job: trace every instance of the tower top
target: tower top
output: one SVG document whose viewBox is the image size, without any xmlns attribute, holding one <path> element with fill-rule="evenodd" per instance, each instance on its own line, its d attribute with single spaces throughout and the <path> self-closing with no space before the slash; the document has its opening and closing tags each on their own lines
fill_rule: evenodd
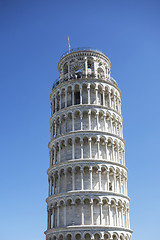
<svg viewBox="0 0 160 240">
<path fill-rule="evenodd" d="M 109 59 L 103 52 L 96 49 L 87 47 L 82 47 L 84 48 L 76 48 L 66 52 L 62 55 L 58 64 L 58 70 L 60 75 L 58 79 L 54 82 L 53 87 L 53 88 L 57 86 L 59 84 L 65 81 L 76 79 L 100 79 L 104 81 L 106 81 L 115 85 L 117 85 L 116 81 L 110 76 L 111 63 Z"/>
</svg>

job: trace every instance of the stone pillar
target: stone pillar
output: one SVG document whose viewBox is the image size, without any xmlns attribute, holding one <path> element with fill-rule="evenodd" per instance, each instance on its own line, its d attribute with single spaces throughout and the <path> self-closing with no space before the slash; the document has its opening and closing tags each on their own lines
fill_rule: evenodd
<svg viewBox="0 0 160 240">
<path fill-rule="evenodd" d="M 65 168 L 64 173 L 64 190 L 66 193 L 67 189 L 67 170 Z"/>
<path fill-rule="evenodd" d="M 60 93 L 60 99 L 59 106 L 59 110 L 61 110 L 61 91 Z"/>
<path fill-rule="evenodd" d="M 99 113 L 96 113 L 97 126 L 97 132 L 99 129 Z"/>
<path fill-rule="evenodd" d="M 74 149 L 75 146 L 74 139 L 72 139 L 72 159 L 76 158 L 75 157 L 75 147 Z"/>
<path fill-rule="evenodd" d="M 82 104 L 82 87 L 80 87 L 80 104 Z"/>
<path fill-rule="evenodd" d="M 74 133 L 74 113 L 72 113 L 72 130 Z"/>
<path fill-rule="evenodd" d="M 114 158 L 114 144 L 112 142 L 112 161 L 116 160 Z"/>
<path fill-rule="evenodd" d="M 109 100 L 109 108 L 111 108 L 111 94 L 109 90 L 108 94 Z"/>
<path fill-rule="evenodd" d="M 91 130 L 91 112 L 89 112 L 88 115 L 89 126 L 89 130 Z"/>
<path fill-rule="evenodd" d="M 74 169 L 72 169 L 72 191 L 76 190 L 75 189 L 75 178 Z"/>
<path fill-rule="evenodd" d="M 89 158 L 92 158 L 92 154 L 91 143 L 91 139 L 89 139 Z"/>
<path fill-rule="evenodd" d="M 90 190 L 92 190 L 92 169 L 91 165 L 89 169 L 90 175 Z"/>
<path fill-rule="evenodd" d="M 82 191 L 84 187 L 83 184 L 84 186 L 83 181 L 83 168 L 81 168 L 81 189 Z"/>
<path fill-rule="evenodd" d="M 106 148 L 106 160 L 108 160 L 108 154 L 107 145 L 107 141 L 105 142 Z"/>
<path fill-rule="evenodd" d="M 81 145 L 81 159 L 83 159 L 83 141 L 82 139 L 80 143 Z"/>
<path fill-rule="evenodd" d="M 65 89 L 65 109 L 67 106 L 67 89 Z"/>
<path fill-rule="evenodd" d="M 98 88 L 95 88 L 96 94 L 96 104 L 98 104 Z"/>
<path fill-rule="evenodd" d="M 74 89 L 72 89 L 72 105 L 74 105 Z"/>
<path fill-rule="evenodd" d="M 72 203 L 72 225 L 74 225 L 75 213 L 75 203 Z"/>
<path fill-rule="evenodd" d="M 110 218 L 110 203 L 108 206 L 108 225 L 112 224 L 111 223 Z"/>
<path fill-rule="evenodd" d="M 55 113 L 57 110 L 57 94 L 55 97 Z"/>
<path fill-rule="evenodd" d="M 103 89 L 103 106 L 105 106 L 105 91 Z"/>
<path fill-rule="evenodd" d="M 99 160 L 100 156 L 100 142 L 101 141 L 97 140 L 97 157 Z"/>
<path fill-rule="evenodd" d="M 87 57 L 85 57 L 85 76 L 87 79 Z"/>
<path fill-rule="evenodd" d="M 50 227 L 54 228 L 54 224 L 55 226 L 54 221 L 54 207 L 52 210 L 52 219 L 53 225 Z"/>
<path fill-rule="evenodd" d="M 119 191 L 120 195 L 122 192 L 121 189 L 122 191 L 121 184 L 121 173 L 119 173 Z"/>
<path fill-rule="evenodd" d="M 87 88 L 88 92 L 88 104 L 90 104 L 90 87 L 89 83 Z"/>
<path fill-rule="evenodd" d="M 100 203 L 100 225 L 102 225 L 102 203 Z"/>
<path fill-rule="evenodd" d="M 93 225 L 93 201 L 90 202 L 91 208 L 91 225 Z"/>
<path fill-rule="evenodd" d="M 123 208 L 121 208 L 121 223 L 122 227 L 124 227 L 124 223 L 123 214 Z"/>
<path fill-rule="evenodd" d="M 80 113 L 80 125 L 81 129 L 80 129 L 82 132 L 83 128 L 83 122 L 82 118 L 83 116 L 82 115 L 84 114 Z"/>
<path fill-rule="evenodd" d="M 81 214 L 82 212 L 81 219 L 81 224 L 84 225 L 84 214 L 83 203 L 81 203 Z"/>
<path fill-rule="evenodd" d="M 107 168 L 107 191 L 109 191 L 109 170 Z"/>
<path fill-rule="evenodd" d="M 57 205 L 57 227 L 59 227 L 59 216 L 60 218 L 59 213 L 59 205 Z"/>
<path fill-rule="evenodd" d="M 117 192 L 116 185 L 116 172 L 114 170 L 114 192 Z"/>
<path fill-rule="evenodd" d="M 64 226 L 66 226 L 66 205 L 64 205 Z"/>
<path fill-rule="evenodd" d="M 99 190 L 101 190 L 101 169 L 99 167 L 98 171 L 99 179 Z"/>
</svg>

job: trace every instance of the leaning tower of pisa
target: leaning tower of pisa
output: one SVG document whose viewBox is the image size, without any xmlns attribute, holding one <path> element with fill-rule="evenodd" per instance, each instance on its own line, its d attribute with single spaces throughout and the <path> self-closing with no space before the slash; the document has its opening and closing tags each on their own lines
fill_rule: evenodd
<svg viewBox="0 0 160 240">
<path fill-rule="evenodd" d="M 123 119 L 121 113 L 121 93 L 116 82 L 110 75 L 111 63 L 107 56 L 98 50 L 84 48 L 86 49 L 75 49 L 70 52 L 63 55 L 58 63 L 59 77 L 55 82 L 50 95 L 51 105 L 51 111 L 50 126 L 51 138 L 49 144 L 50 162 L 48 172 L 49 192 L 47 200 L 47 221 L 46 240 L 103 240 L 131 240 L 132 229 L 130 229 L 129 212 L 129 198 L 127 192 L 127 169 L 125 165 L 125 143 L 123 139 Z"/>
</svg>

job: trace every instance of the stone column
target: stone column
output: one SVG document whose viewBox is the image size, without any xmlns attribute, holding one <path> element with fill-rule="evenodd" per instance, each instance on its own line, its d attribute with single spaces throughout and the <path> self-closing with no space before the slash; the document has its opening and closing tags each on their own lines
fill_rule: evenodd
<svg viewBox="0 0 160 240">
<path fill-rule="evenodd" d="M 117 227 L 118 223 L 118 217 L 117 210 L 117 206 L 115 204 L 115 210 L 116 220 L 115 218 L 116 222 L 115 220 L 116 224 L 115 224 Z"/>
<path fill-rule="evenodd" d="M 121 173 L 119 173 L 119 189 L 120 195 L 122 193 L 121 190 L 122 189 L 121 186 Z"/>
<path fill-rule="evenodd" d="M 72 203 L 72 225 L 74 225 L 75 213 L 75 203 Z"/>
<path fill-rule="evenodd" d="M 91 139 L 89 139 L 89 158 L 92 158 L 92 152 L 91 143 Z"/>
<path fill-rule="evenodd" d="M 106 160 L 108 160 L 108 154 L 107 145 L 107 141 L 105 142 L 106 146 Z"/>
<path fill-rule="evenodd" d="M 59 205 L 57 205 L 57 227 L 59 227 L 59 216 L 60 218 L 59 213 Z"/>
<path fill-rule="evenodd" d="M 109 170 L 107 168 L 107 191 L 109 191 Z"/>
<path fill-rule="evenodd" d="M 83 113 L 80 113 L 80 122 L 81 132 L 83 129 L 83 123 L 82 119 L 83 115 L 82 117 Z"/>
<path fill-rule="evenodd" d="M 98 171 L 99 179 L 99 190 L 101 190 L 101 169 L 99 167 Z"/>
<path fill-rule="evenodd" d="M 108 94 L 109 100 L 109 108 L 111 108 L 111 94 L 109 90 Z"/>
<path fill-rule="evenodd" d="M 97 132 L 99 129 L 99 113 L 96 113 L 97 126 Z"/>
<path fill-rule="evenodd" d="M 65 168 L 64 173 L 64 190 L 66 193 L 67 189 L 67 170 Z"/>
<path fill-rule="evenodd" d="M 53 225 L 50 227 L 54 228 L 54 207 L 52 210 L 52 219 Z"/>
<path fill-rule="evenodd" d="M 60 99 L 59 106 L 59 110 L 61 110 L 61 91 L 60 93 Z"/>
<path fill-rule="evenodd" d="M 100 156 L 100 142 L 101 141 L 97 140 L 97 157 L 99 160 Z"/>
<path fill-rule="evenodd" d="M 54 165 L 56 162 L 56 147 L 54 145 Z"/>
<path fill-rule="evenodd" d="M 80 104 L 82 104 L 82 87 L 80 87 Z"/>
<path fill-rule="evenodd" d="M 57 188 L 57 193 L 60 193 L 60 172 L 58 170 L 58 176 L 57 183 L 58 181 Z"/>
<path fill-rule="evenodd" d="M 67 89 L 65 89 L 65 109 L 67 106 Z"/>
<path fill-rule="evenodd" d="M 110 203 L 108 206 L 108 224 L 109 226 L 111 222 L 110 219 Z"/>
<path fill-rule="evenodd" d="M 74 105 L 74 89 L 72 89 L 72 105 Z"/>
<path fill-rule="evenodd" d="M 89 110 L 88 116 L 89 126 L 89 130 L 91 130 L 91 112 Z"/>
<path fill-rule="evenodd" d="M 116 172 L 114 170 L 114 192 L 117 192 L 116 185 Z"/>
<path fill-rule="evenodd" d="M 59 163 L 61 160 L 61 143 L 59 141 Z"/>
<path fill-rule="evenodd" d="M 102 225 L 102 203 L 100 203 L 100 225 Z"/>
<path fill-rule="evenodd" d="M 90 190 L 92 190 L 92 169 L 91 165 L 89 169 L 90 175 Z"/>
<path fill-rule="evenodd" d="M 112 161 L 116 160 L 114 158 L 114 144 L 112 142 Z"/>
<path fill-rule="evenodd" d="M 89 83 L 87 88 L 88 92 L 88 104 L 90 104 L 90 87 Z"/>
<path fill-rule="evenodd" d="M 122 227 L 124 227 L 124 223 L 123 214 L 123 208 L 121 208 L 121 223 Z"/>
<path fill-rule="evenodd" d="M 66 226 L 66 205 L 64 205 L 64 226 Z"/>
<path fill-rule="evenodd" d="M 81 224 L 84 225 L 84 214 L 83 203 L 81 203 L 81 214 L 82 212 L 81 219 Z"/>
<path fill-rule="evenodd" d="M 74 113 L 72 113 L 72 130 L 74 133 Z"/>
<path fill-rule="evenodd" d="M 75 189 L 75 178 L 74 169 L 72 167 L 72 191 L 76 190 Z"/>
<path fill-rule="evenodd" d="M 57 110 L 57 95 L 55 95 L 55 113 Z"/>
<path fill-rule="evenodd" d="M 87 57 L 85 57 L 85 76 L 87 79 Z"/>
<path fill-rule="evenodd" d="M 91 208 L 91 225 L 93 225 L 93 201 L 90 202 Z"/>
<path fill-rule="evenodd" d="M 96 94 L 96 104 L 98 104 L 98 88 L 95 88 Z"/>
<path fill-rule="evenodd" d="M 103 106 L 105 106 L 105 92 L 106 91 L 102 90 L 103 94 Z"/>
<path fill-rule="evenodd" d="M 82 139 L 80 143 L 81 145 L 81 159 L 83 159 L 83 141 Z"/>
<path fill-rule="evenodd" d="M 76 158 L 75 157 L 75 147 L 74 149 L 75 146 L 74 139 L 72 139 L 72 159 Z"/>
<path fill-rule="evenodd" d="M 81 168 L 81 189 L 82 191 L 84 187 L 83 184 L 84 186 L 83 181 L 83 168 Z"/>
<path fill-rule="evenodd" d="M 52 193 L 52 178 L 50 176 L 50 184 L 49 182 L 50 189 L 49 194 L 51 197 Z"/>
</svg>

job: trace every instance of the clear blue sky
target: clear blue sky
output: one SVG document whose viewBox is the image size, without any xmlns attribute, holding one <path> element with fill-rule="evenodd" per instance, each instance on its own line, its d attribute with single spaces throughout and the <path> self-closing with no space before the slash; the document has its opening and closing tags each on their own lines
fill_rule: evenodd
<svg viewBox="0 0 160 240">
<path fill-rule="evenodd" d="M 95 47 L 105 52 L 112 62 L 111 74 L 117 81 L 122 93 L 122 112 L 124 119 L 124 136 L 126 143 L 126 164 L 129 170 L 128 177 L 128 191 L 131 198 L 130 211 L 131 227 L 134 231 L 133 240 L 149 239 L 158 239 L 160 209 L 159 205 L 160 193 L 160 176 L 159 172 L 160 164 L 160 148 L 159 144 L 160 126 L 160 102 L 159 98 L 160 76 L 160 2 L 155 0 L 145 1 L 121 1 L 95 0 L 82 1 L 26 0 L 0 0 L 0 78 L 1 82 L 0 91 L 0 145 L 1 149 L 0 154 L 1 165 L 0 170 L 0 239 L 25 240 L 41 240 L 46 238 L 43 233 L 46 229 L 46 207 L 45 200 L 48 190 L 47 176 L 46 172 L 49 162 L 48 144 L 50 136 L 49 124 L 50 112 L 50 104 L 49 97 L 53 82 L 58 76 L 57 64 L 62 53 L 68 50 L 67 39 L 69 35 L 72 48 L 86 46 Z"/>
</svg>

